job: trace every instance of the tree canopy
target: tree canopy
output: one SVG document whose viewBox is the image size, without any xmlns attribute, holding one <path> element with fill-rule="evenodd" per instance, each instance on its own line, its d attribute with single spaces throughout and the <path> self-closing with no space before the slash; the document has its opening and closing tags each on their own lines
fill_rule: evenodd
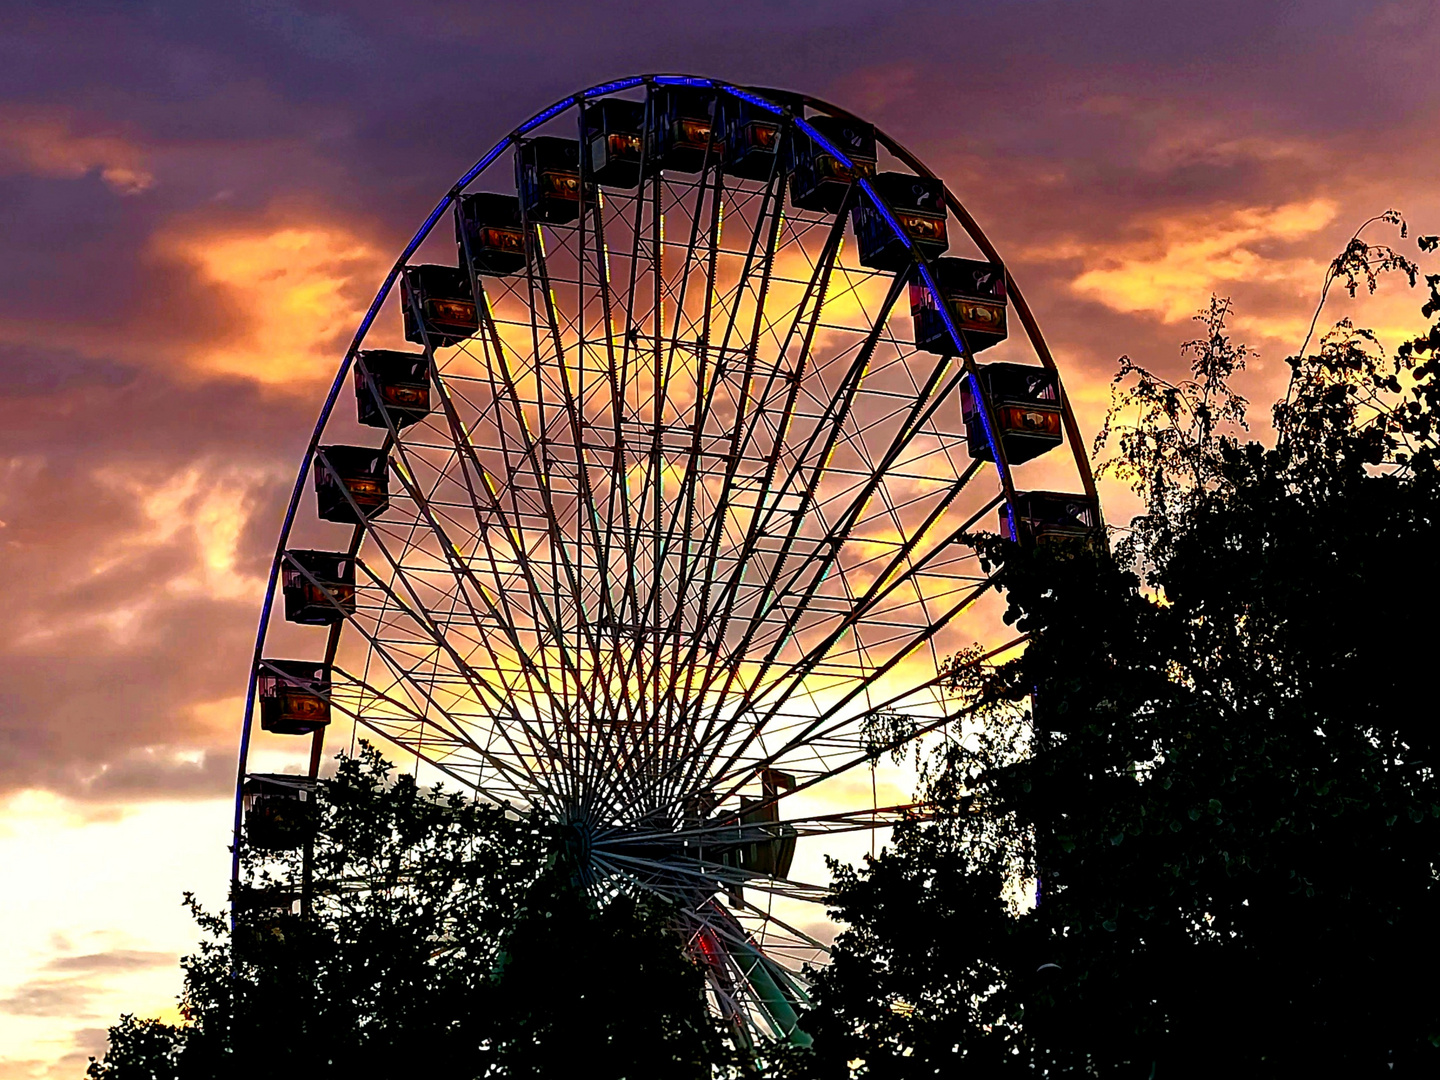
<svg viewBox="0 0 1440 1080">
<path fill-rule="evenodd" d="M 1107 466 L 1138 493 L 1145 507 L 1111 552 L 1096 547 L 980 542 L 1010 605 L 1006 619 L 1031 637 L 1023 655 L 964 689 L 989 733 L 944 747 L 929 785 L 940 818 L 898 828 L 892 847 L 859 869 L 837 868 L 833 913 L 846 925 L 808 1021 L 816 1047 L 799 1074 L 876 1077 L 985 1074 L 1001 1069 L 1050 1075 L 1140 1076 L 1433 1074 L 1440 1066 L 1440 1004 L 1420 968 L 1440 944 L 1440 785 L 1434 772 L 1437 732 L 1422 676 L 1437 653 L 1437 580 L 1429 565 L 1440 538 L 1440 327 L 1386 357 L 1371 334 L 1345 322 L 1293 361 L 1289 394 L 1275 406 L 1273 446 L 1249 437 L 1232 378 L 1247 356 L 1226 331 L 1229 304 L 1217 300 L 1199 316 L 1205 332 L 1189 346 L 1191 378 L 1176 383 L 1122 360 L 1115 405 L 1099 444 L 1117 452 Z M 1357 238 L 1332 268 L 1332 278 L 1373 286 L 1376 274 L 1414 264 Z M 1428 277 L 1427 318 L 1440 310 L 1439 277 Z M 1016 899 L 1016 870 L 1034 892 Z"/>
<path fill-rule="evenodd" d="M 109 1052 L 88 1071 L 97 1080 L 225 1077 L 247 1073 L 299 1076 L 401 1076 L 421 1070 L 457 1077 L 570 1077 L 581 1062 L 585 1075 L 601 1078 L 711 1076 L 710 1065 L 724 1060 L 718 1030 L 707 1012 L 702 973 L 686 956 L 658 900 L 621 894 L 599 905 L 573 882 L 557 839 L 504 808 L 443 791 L 424 791 L 368 746 L 317 787 L 310 912 L 304 920 L 291 911 L 294 883 L 300 881 L 301 851 L 246 854 L 246 880 L 235 925 L 188 902 L 206 936 L 197 953 L 184 959 L 183 1026 L 125 1017 L 112 1031 Z"/>
</svg>

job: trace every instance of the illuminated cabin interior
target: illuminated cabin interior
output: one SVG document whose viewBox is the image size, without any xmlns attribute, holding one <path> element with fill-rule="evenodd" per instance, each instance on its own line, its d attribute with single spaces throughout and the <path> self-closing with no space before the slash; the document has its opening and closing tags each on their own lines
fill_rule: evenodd
<svg viewBox="0 0 1440 1080">
<path fill-rule="evenodd" d="M 459 264 L 464 267 L 467 257 L 475 275 L 505 276 L 522 270 L 527 264 L 527 249 L 519 198 L 512 195 L 484 192 L 460 196 L 455 206 L 455 226 Z"/>
<path fill-rule="evenodd" d="M 405 267 L 401 299 L 406 340 L 434 349 L 450 346 L 473 335 L 478 329 L 477 313 L 468 273 L 461 268 L 434 264 Z"/>
<path fill-rule="evenodd" d="M 798 134 L 794 137 L 791 153 L 791 202 L 796 208 L 833 213 L 840 211 L 848 187 L 856 176 L 868 178 L 874 176 L 878 159 L 874 125 L 841 118 L 818 116 L 809 121 L 812 127 L 851 161 L 855 169 L 844 166 L 836 157 L 806 135 Z"/>
<path fill-rule="evenodd" d="M 645 107 L 643 103 L 611 98 L 606 98 L 587 106 L 583 114 L 587 174 L 592 181 L 605 186 L 632 190 L 640 183 L 644 147 Z"/>
<path fill-rule="evenodd" d="M 354 370 L 359 424 L 387 429 L 391 423 L 399 430 L 425 418 L 431 412 L 429 368 L 431 363 L 425 354 L 390 350 L 368 350 L 357 353 Z"/>
<path fill-rule="evenodd" d="M 1007 462 L 1013 465 L 1024 463 L 1060 445 L 1063 439 L 1059 380 L 1055 373 L 1037 366 L 1007 363 L 978 366 L 977 373 L 992 411 Z M 969 379 L 961 387 L 962 414 L 966 428 L 968 451 L 972 459 L 993 460 L 986 435 L 979 400 Z"/>
<path fill-rule="evenodd" d="M 896 224 L 915 249 L 932 259 L 943 254 L 948 247 L 944 183 L 936 179 L 895 172 L 881 172 L 870 181 L 876 195 L 888 205 Z M 891 228 L 877 208 L 862 198 L 852 211 L 860 264 L 873 269 L 900 272 L 910 267 L 911 256 L 906 244 Z"/>
<path fill-rule="evenodd" d="M 333 445 L 318 448 L 314 465 L 314 478 L 319 516 L 324 520 L 341 523 L 357 524 L 382 512 L 388 505 L 388 464 L 385 453 L 379 448 Z"/>
<path fill-rule="evenodd" d="M 697 173 L 705 166 L 708 151 L 710 166 L 723 164 L 725 144 L 717 131 L 713 114 L 718 107 L 715 92 L 701 88 L 681 86 L 660 86 L 652 89 L 649 122 L 650 158 L 657 168 L 679 172 Z"/>
<path fill-rule="evenodd" d="M 580 149 L 578 141 L 550 136 L 539 136 L 519 143 L 515 159 L 519 199 L 525 215 L 532 221 L 551 223 L 567 223 L 578 217 L 580 208 Z"/>
<path fill-rule="evenodd" d="M 1016 492 L 1015 513 L 1016 534 L 1011 532 L 1008 514 L 1002 509 L 1000 515 L 1000 531 L 1004 538 L 1024 544 L 1040 544 L 1061 540 L 1093 540 L 1099 528 L 1100 517 L 1097 501 L 1085 495 L 1045 491 Z"/>
<path fill-rule="evenodd" d="M 313 796 L 315 780 L 295 774 L 257 774 L 247 775 L 242 788 L 242 802 L 245 816 L 246 838 L 249 845 L 257 849 L 273 851 L 293 850 L 302 846 L 313 828 Z M 287 910 L 291 901 L 273 895 L 262 898 L 267 902 L 256 903 L 257 907 L 281 908 L 282 900 Z"/>
<path fill-rule="evenodd" d="M 309 735 L 330 724 L 330 675 L 326 665 L 312 661 L 277 659 L 262 659 L 257 666 L 256 690 L 263 731 L 284 735 Z"/>
<path fill-rule="evenodd" d="M 339 622 L 356 611 L 355 559 L 347 553 L 309 550 L 288 550 L 281 568 L 281 580 L 286 621 L 304 625 L 328 625 Z"/>
<path fill-rule="evenodd" d="M 979 353 L 1003 341 L 1008 333 L 1004 268 L 998 264 L 960 258 L 942 257 L 932 261 L 930 269 L 939 293 L 964 341 L 972 352 Z M 909 292 L 916 348 L 943 355 L 956 355 L 956 347 L 935 297 L 917 273 L 910 281 Z"/>
</svg>

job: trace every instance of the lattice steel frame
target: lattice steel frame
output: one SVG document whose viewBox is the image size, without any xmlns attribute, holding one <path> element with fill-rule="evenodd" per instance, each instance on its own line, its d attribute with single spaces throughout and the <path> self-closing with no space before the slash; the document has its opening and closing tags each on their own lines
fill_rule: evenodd
<svg viewBox="0 0 1440 1080">
<path fill-rule="evenodd" d="M 586 883 L 600 894 L 626 881 L 670 896 L 694 954 L 709 966 L 713 1000 L 743 1036 L 791 1037 L 804 986 L 799 967 L 824 955 L 824 945 L 751 896 L 823 901 L 823 888 L 743 866 L 729 854 L 751 842 L 887 827 L 915 806 L 783 818 L 778 800 L 874 760 L 860 729 L 867 716 L 903 711 L 914 739 L 956 718 L 938 675 L 942 634 L 991 586 L 962 538 L 996 508 L 1013 515 L 1015 488 L 988 402 L 979 394 L 994 473 L 966 454 L 956 395 L 976 363 L 941 302 L 958 356 L 921 354 L 889 322 L 909 274 L 867 271 L 843 256 L 848 208 L 862 195 L 905 237 L 867 179 L 856 180 L 838 214 L 787 209 L 781 153 L 768 180 L 737 181 L 708 158 L 695 178 L 652 171 L 633 192 L 582 188 L 579 218 L 565 226 L 522 222 L 532 250 L 518 276 L 472 278 L 481 331 L 453 348 L 426 348 L 439 406 L 425 422 L 385 431 L 392 485 L 390 510 L 351 530 L 361 604 L 330 631 L 324 660 L 334 667 L 330 706 L 486 798 L 509 800 L 575 832 L 586 855 Z M 446 193 L 396 261 L 352 340 L 326 398 L 295 482 L 269 576 L 254 656 L 261 660 L 286 547 L 332 412 L 383 303 L 413 256 L 458 197 L 531 133 L 598 98 L 672 84 L 700 88 L 767 112 L 849 164 L 812 124 L 759 91 L 692 76 L 651 75 L 605 83 L 557 102 L 505 136 Z M 246 778 L 257 690 L 252 676 L 240 745 L 234 836 L 236 881 L 243 835 L 239 788 Z M 1032 312 L 1007 271 L 1008 298 L 1040 363 L 1056 370 Z M 1096 490 L 1064 388 L 1061 413 L 1077 479 L 1091 498 Z M 989 261 L 999 254 L 958 200 L 947 192 L 948 212 Z M 934 175 L 893 139 L 877 131 L 880 146 L 919 176 Z M 937 294 L 928 258 L 912 248 L 913 273 Z M 803 105 L 826 116 L 857 118 L 808 96 Z M 319 772 L 323 732 L 314 737 L 308 771 Z"/>
</svg>

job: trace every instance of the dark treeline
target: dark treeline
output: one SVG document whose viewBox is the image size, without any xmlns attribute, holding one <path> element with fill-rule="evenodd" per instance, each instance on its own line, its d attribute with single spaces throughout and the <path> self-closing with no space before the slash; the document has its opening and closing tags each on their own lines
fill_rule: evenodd
<svg viewBox="0 0 1440 1080">
<path fill-rule="evenodd" d="M 1437 654 L 1435 554 L 1440 533 L 1440 326 L 1387 358 L 1372 335 L 1343 321 L 1312 351 L 1293 359 L 1288 395 L 1274 407 L 1274 446 L 1247 438 L 1244 401 L 1230 383 L 1247 353 L 1226 334 L 1227 303 L 1212 301 L 1189 353 L 1192 378 L 1172 383 L 1122 360 L 1113 412 L 1098 443 L 1116 453 L 1106 467 L 1133 486 L 1146 507 L 1110 551 L 985 545 L 1009 604 L 1008 620 L 1031 637 L 1023 656 L 964 689 L 989 721 L 984 737 L 947 747 L 929 791 L 950 813 L 897 831 L 893 847 L 858 871 L 837 867 L 834 913 L 848 927 L 819 983 L 812 1074 L 877 1078 L 1005 1073 L 1118 1077 L 1435 1075 L 1440 1068 L 1440 1001 L 1422 969 L 1440 942 L 1440 788 L 1434 768 L 1438 731 L 1425 677 Z M 1415 276 L 1413 264 L 1357 237 L 1330 272 L 1354 291 L 1388 269 Z M 1032 880 L 1040 902 L 1031 908 L 1006 891 L 1019 872 Z M 1427 318 L 1440 311 L 1439 277 L 1428 277 Z"/>
<path fill-rule="evenodd" d="M 125 1016 L 110 1032 L 110 1050 L 88 1075 L 113 1080 L 258 1076 L 309 1077 L 401 1077 L 425 1070 L 456 1077 L 544 1077 L 573 1075 L 578 1061 L 592 1077 L 709 1077 L 727 1053 L 706 1007 L 702 972 L 686 957 L 659 904 L 645 897 L 620 896 L 600 909 L 576 888 L 547 836 L 504 809 L 454 794 L 424 791 L 366 746 L 359 756 L 341 758 L 338 771 L 317 791 L 309 911 L 305 919 L 284 907 L 301 877 L 301 851 L 246 854 L 246 886 L 235 926 L 188 901 L 205 936 L 197 953 L 184 959 L 183 1026 Z"/>
<path fill-rule="evenodd" d="M 1172 382 L 1123 360 L 1099 452 L 1145 507 L 1113 545 L 1022 547 L 976 538 L 1029 645 L 1016 661 L 954 682 L 976 720 L 926 762 L 923 794 L 937 813 L 898 827 L 889 847 L 857 868 L 835 865 L 832 912 L 844 927 L 803 1022 L 814 1046 L 757 1059 L 736 1054 L 705 1010 L 702 976 L 667 930 L 663 906 L 632 896 L 598 909 L 577 896 L 546 836 L 495 808 L 421 792 L 368 751 L 321 785 L 313 918 L 227 923 L 199 912 L 208 942 L 186 962 L 185 1027 L 124 1018 L 93 1078 L 229 1076 L 238 1066 L 286 1075 L 398 1075 L 438 1068 L 453 1077 L 697 1077 L 741 1074 L 828 1078 L 1024 1075 L 1124 1077 L 1436 1075 L 1440 1070 L 1440 1004 L 1427 970 L 1440 942 L 1436 857 L 1440 838 L 1434 711 L 1423 676 L 1437 655 L 1435 551 L 1440 510 L 1440 327 L 1386 355 L 1372 335 L 1345 322 L 1294 358 L 1288 394 L 1274 406 L 1274 439 L 1252 439 L 1234 381 L 1247 352 L 1228 335 L 1229 304 L 1212 301 L 1187 352 L 1191 376 Z M 1413 263 L 1356 235 L 1326 282 L 1364 289 L 1389 270 L 1417 279 Z M 1425 317 L 1440 313 L 1440 276 L 1426 278 Z"/>
</svg>

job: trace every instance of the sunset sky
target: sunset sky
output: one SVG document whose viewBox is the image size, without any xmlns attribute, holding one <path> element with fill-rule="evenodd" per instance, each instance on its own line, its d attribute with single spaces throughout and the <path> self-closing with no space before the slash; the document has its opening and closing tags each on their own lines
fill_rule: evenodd
<svg viewBox="0 0 1440 1080">
<path fill-rule="evenodd" d="M 1439 232 L 1440 8 L 1433 3 L 1048 2 L 639 4 L 509 3 L 12 3 L 0 18 L 0 692 L 0 1078 L 78 1076 L 120 1010 L 173 1016 L 178 957 L 195 939 L 179 898 L 189 888 L 215 907 L 225 896 L 229 803 L 251 638 L 283 506 L 327 384 L 385 269 L 452 181 L 520 120 L 579 88 L 635 72 L 681 71 L 812 93 L 877 122 L 943 177 L 1000 248 L 1045 329 L 1088 438 L 1099 428 L 1120 354 L 1172 371 L 1193 314 L 1213 293 L 1234 298 L 1234 334 L 1258 353 L 1242 383 L 1260 428 L 1310 320 L 1327 263 L 1364 219 L 1395 206 L 1418 232 Z M 1357 305 L 1340 296 L 1324 322 L 1352 313 L 1391 346 L 1420 326 L 1420 296 L 1395 279 Z M 1123 493 L 1101 488 L 1112 521 L 1125 515 Z"/>
</svg>

